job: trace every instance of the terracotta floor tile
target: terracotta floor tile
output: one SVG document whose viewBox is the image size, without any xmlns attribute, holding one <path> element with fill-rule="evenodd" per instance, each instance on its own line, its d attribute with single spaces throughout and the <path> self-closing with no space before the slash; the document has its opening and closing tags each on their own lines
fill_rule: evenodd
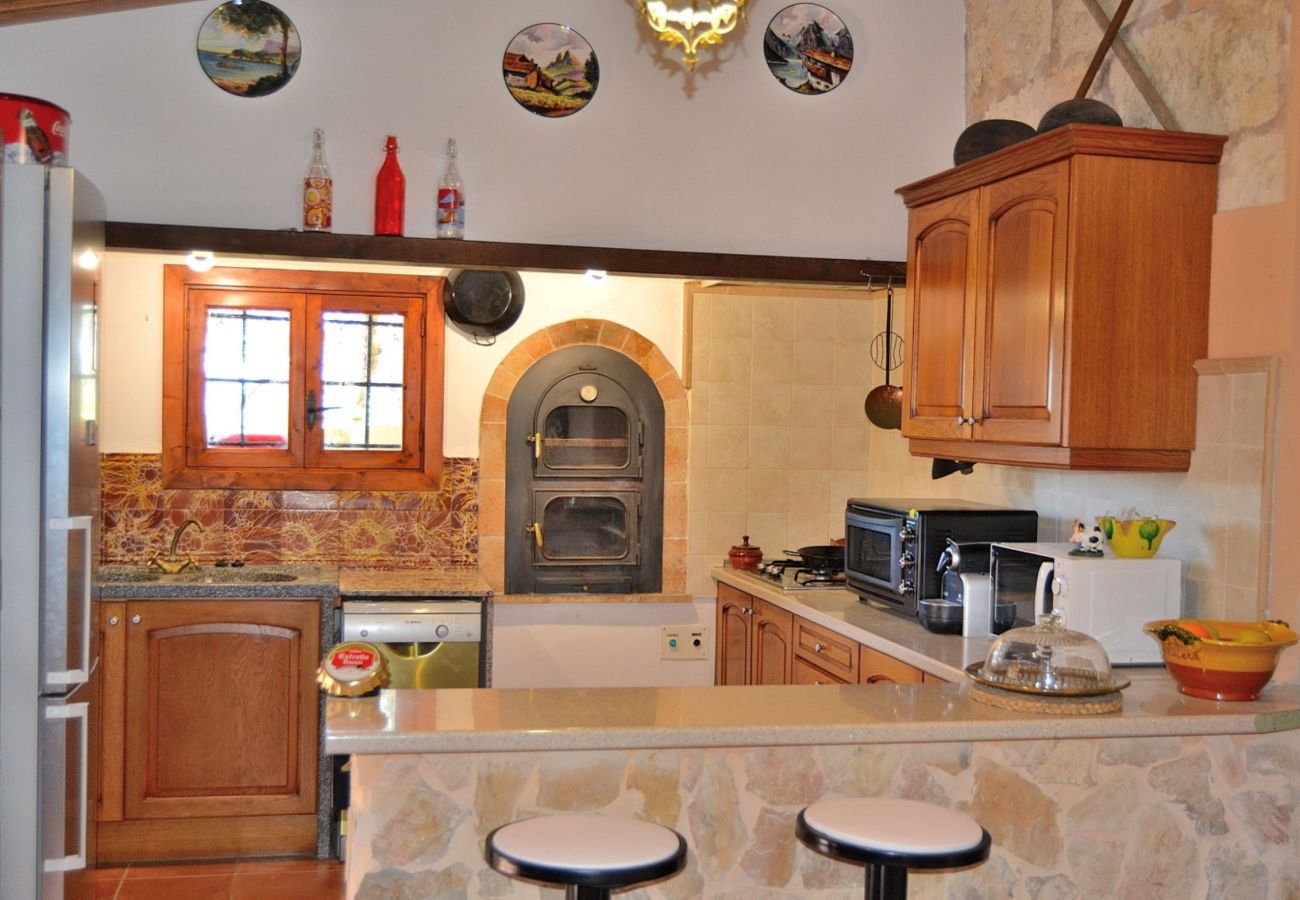
<svg viewBox="0 0 1300 900">
<path fill-rule="evenodd" d="M 274 874 L 278 873 L 321 870 L 330 871 L 337 869 L 340 873 L 344 870 L 341 862 L 323 861 L 312 858 L 269 858 L 267 859 L 240 859 L 237 870 L 237 875 L 252 874 Z"/>
<path fill-rule="evenodd" d="M 104 881 L 119 882 L 128 870 L 128 867 L 103 867 L 95 869 L 93 875 L 96 882 Z"/>
<path fill-rule="evenodd" d="M 199 875 L 158 877 L 129 877 L 123 881 L 116 900 L 190 900 L 227 900 L 231 897 L 234 874 Z"/>
<path fill-rule="evenodd" d="M 233 875 L 238 867 L 238 860 L 218 860 L 209 862 L 199 861 L 189 863 L 149 864 L 136 864 L 129 867 L 126 874 L 126 880 L 136 880 L 142 878 L 153 879 L 172 876 Z"/>
<path fill-rule="evenodd" d="M 235 900 L 344 900 L 345 884 L 342 867 L 331 870 L 327 869 L 255 873 L 236 873 L 231 896 Z"/>
</svg>

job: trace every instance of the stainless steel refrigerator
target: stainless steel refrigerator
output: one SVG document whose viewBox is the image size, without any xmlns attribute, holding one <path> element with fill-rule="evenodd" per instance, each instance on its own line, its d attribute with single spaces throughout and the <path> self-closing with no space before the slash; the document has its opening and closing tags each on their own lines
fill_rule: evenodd
<svg viewBox="0 0 1300 900">
<path fill-rule="evenodd" d="M 96 427 L 96 307 L 105 214 L 102 197 L 86 179 L 68 168 L 4 164 L 0 176 L 0 897 L 51 900 L 92 896 L 96 778 L 91 743 L 96 708 L 98 647 L 93 570 L 97 550 L 99 493 Z"/>
</svg>

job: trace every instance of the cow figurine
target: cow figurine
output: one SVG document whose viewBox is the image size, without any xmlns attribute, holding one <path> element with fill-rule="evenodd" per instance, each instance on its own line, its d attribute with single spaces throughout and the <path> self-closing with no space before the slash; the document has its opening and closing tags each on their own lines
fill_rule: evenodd
<svg viewBox="0 0 1300 900">
<path fill-rule="evenodd" d="M 1090 528 L 1076 519 L 1074 531 L 1069 540 L 1077 546 L 1069 551 L 1069 556 L 1090 557 L 1099 557 L 1103 555 L 1103 548 L 1105 541 L 1104 533 L 1100 526 L 1095 525 Z"/>
</svg>

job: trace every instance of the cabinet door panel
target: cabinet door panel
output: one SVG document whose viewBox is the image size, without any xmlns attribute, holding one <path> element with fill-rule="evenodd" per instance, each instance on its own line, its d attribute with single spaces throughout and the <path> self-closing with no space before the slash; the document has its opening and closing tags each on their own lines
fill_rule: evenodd
<svg viewBox="0 0 1300 900">
<path fill-rule="evenodd" d="M 753 602 L 750 596 L 729 586 L 719 584 L 716 631 L 715 685 L 743 685 L 747 683 L 750 634 L 750 616 L 747 611 Z"/>
<path fill-rule="evenodd" d="M 1068 163 L 1059 163 L 990 185 L 985 196 L 987 240 L 977 304 L 982 367 L 977 383 L 975 436 L 981 440 L 1057 444 L 1062 438 L 1061 406 L 1064 344 Z"/>
<path fill-rule="evenodd" d="M 968 372 L 974 347 L 974 316 L 971 301 L 975 236 L 972 229 L 975 193 L 947 199 L 913 211 L 910 221 L 909 274 L 905 342 L 903 434 L 910 437 L 952 438 L 970 433 L 959 421 L 970 407 L 972 390 Z"/>
<path fill-rule="evenodd" d="M 857 681 L 848 681 L 837 675 L 832 674 L 817 667 L 807 662 L 799 656 L 795 656 L 792 662 L 792 684 L 809 685 L 849 684 Z"/>
<path fill-rule="evenodd" d="M 127 818 L 186 817 L 307 813 L 315 809 L 316 698 L 311 679 L 318 654 L 317 608 L 313 602 L 168 601 L 131 603 L 128 607 L 126 718 L 125 812 Z"/>
<path fill-rule="evenodd" d="M 792 655 L 792 614 L 756 598 L 754 604 L 751 678 L 750 683 L 762 685 L 789 684 Z"/>
<path fill-rule="evenodd" d="M 859 676 L 861 684 L 892 683 L 922 683 L 922 671 L 893 657 L 863 645 L 860 651 L 860 665 Z"/>
</svg>

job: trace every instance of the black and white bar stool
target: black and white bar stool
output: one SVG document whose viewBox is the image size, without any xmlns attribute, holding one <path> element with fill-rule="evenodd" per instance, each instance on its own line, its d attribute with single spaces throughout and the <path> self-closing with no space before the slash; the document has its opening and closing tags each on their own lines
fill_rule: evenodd
<svg viewBox="0 0 1300 900">
<path fill-rule="evenodd" d="M 687 845 L 685 839 L 673 829 L 646 821 L 604 815 L 564 814 L 542 816 L 510 823 L 493 830 L 485 840 L 485 859 L 492 868 L 506 876 L 566 886 L 566 900 L 605 900 L 613 890 L 645 884 L 677 874 L 685 867 Z"/>
<path fill-rule="evenodd" d="M 920 801 L 886 798 L 843 798 L 821 800 L 801 810 L 796 821 L 796 837 L 811 849 L 832 859 L 866 866 L 865 900 L 905 900 L 909 869 L 957 868 L 985 861 L 990 853 L 991 837 L 974 819 L 960 812 Z"/>
</svg>

